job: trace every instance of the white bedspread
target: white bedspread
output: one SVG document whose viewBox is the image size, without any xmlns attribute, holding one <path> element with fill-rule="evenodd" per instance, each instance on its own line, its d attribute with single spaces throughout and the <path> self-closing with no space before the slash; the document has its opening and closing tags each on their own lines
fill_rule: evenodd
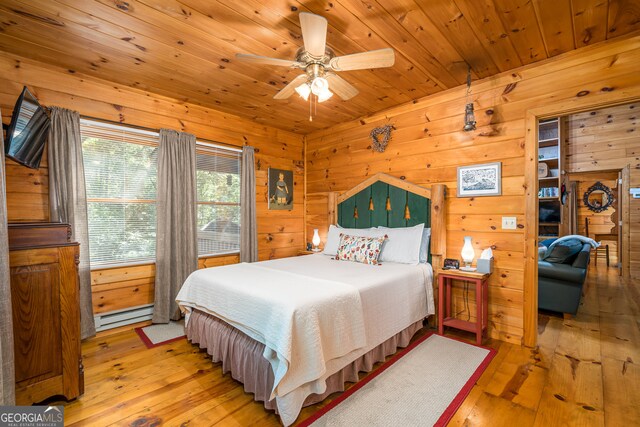
<svg viewBox="0 0 640 427">
<path fill-rule="evenodd" d="M 189 312 L 192 307 L 208 312 L 222 319 L 265 345 L 265 356 L 273 367 L 275 379 L 273 391 L 283 423 L 287 426 L 295 421 L 305 399 L 310 393 L 324 393 L 326 378 L 415 322 L 435 313 L 433 295 L 431 266 L 422 264 L 416 266 L 392 263 L 375 266 L 334 260 L 322 254 L 318 254 L 249 264 L 242 264 L 199 270 L 189 277 L 178 295 L 177 300 L 182 309 Z"/>
<path fill-rule="evenodd" d="M 274 372 L 274 387 L 271 398 L 284 395 L 303 384 L 321 377 L 326 371 L 326 362 L 365 346 L 366 342 L 362 307 L 359 293 L 355 287 L 339 282 L 319 279 L 283 270 L 270 269 L 261 263 L 244 264 L 199 270 L 191 274 L 185 282 L 176 299 L 181 307 L 191 307 L 205 310 L 231 324 L 266 345 L 264 355 L 270 362 Z"/>
</svg>

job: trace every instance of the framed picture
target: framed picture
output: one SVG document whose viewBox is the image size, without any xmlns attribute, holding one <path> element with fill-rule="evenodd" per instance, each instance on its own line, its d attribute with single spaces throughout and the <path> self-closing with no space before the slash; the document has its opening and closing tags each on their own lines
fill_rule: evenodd
<svg viewBox="0 0 640 427">
<path fill-rule="evenodd" d="M 492 196 L 501 195 L 501 161 L 495 163 L 491 163 L 460 167 L 457 168 L 457 197 L 463 197 Z"/>
<path fill-rule="evenodd" d="M 270 168 L 268 170 L 268 206 L 270 210 L 293 210 L 293 171 Z"/>
</svg>

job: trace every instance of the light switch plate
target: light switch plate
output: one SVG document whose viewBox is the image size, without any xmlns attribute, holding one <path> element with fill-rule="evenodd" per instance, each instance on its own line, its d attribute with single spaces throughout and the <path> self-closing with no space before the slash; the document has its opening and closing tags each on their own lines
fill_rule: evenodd
<svg viewBox="0 0 640 427">
<path fill-rule="evenodd" d="M 502 229 L 511 229 L 515 230 L 517 227 L 517 218 L 515 217 L 502 217 Z"/>
</svg>

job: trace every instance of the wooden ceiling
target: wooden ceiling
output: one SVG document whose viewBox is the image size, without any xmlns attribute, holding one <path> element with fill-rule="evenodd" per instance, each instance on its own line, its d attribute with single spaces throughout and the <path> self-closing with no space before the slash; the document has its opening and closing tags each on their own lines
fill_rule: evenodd
<svg viewBox="0 0 640 427">
<path fill-rule="evenodd" d="M 0 49 L 25 57 L 173 98 L 206 106 L 299 133 L 307 133 L 463 84 L 469 64 L 476 80 L 640 29 L 640 0 L 334 0 L 328 1 L 250 0 L 0 0 Z M 396 50 L 396 65 L 388 69 L 344 72 L 340 75 L 358 88 L 360 94 L 347 102 L 335 97 L 317 106 L 317 116 L 309 123 L 309 104 L 295 95 L 285 101 L 272 100 L 273 95 L 301 71 L 237 62 L 234 57 L 239 52 L 291 59 L 302 44 L 298 16 L 302 10 L 325 16 L 329 22 L 327 44 L 339 55 L 389 47 Z"/>
</svg>

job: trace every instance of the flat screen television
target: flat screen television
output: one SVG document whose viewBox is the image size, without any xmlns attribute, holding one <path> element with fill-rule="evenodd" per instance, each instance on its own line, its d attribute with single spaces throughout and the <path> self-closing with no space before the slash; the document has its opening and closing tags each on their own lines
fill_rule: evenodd
<svg viewBox="0 0 640 427">
<path fill-rule="evenodd" d="M 6 156 L 21 164 L 34 169 L 38 169 L 43 153 L 50 125 L 50 119 L 46 110 L 40 105 L 35 97 L 34 97 L 25 86 L 15 105 L 12 118 L 7 133 L 5 152 Z"/>
<path fill-rule="evenodd" d="M 539 201 L 539 222 L 544 223 L 560 223 L 560 201 Z"/>
</svg>

